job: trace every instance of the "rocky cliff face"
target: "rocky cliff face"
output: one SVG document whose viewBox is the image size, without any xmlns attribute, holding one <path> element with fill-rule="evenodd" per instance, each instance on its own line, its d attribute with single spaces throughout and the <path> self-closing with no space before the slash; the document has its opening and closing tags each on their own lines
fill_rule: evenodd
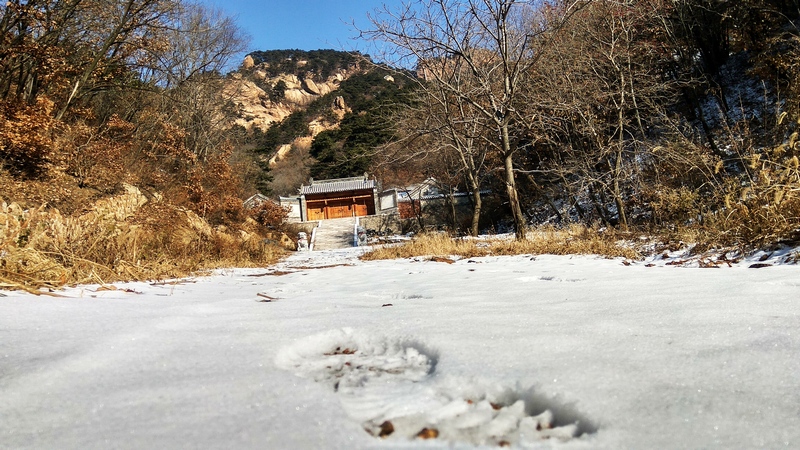
<svg viewBox="0 0 800 450">
<path fill-rule="evenodd" d="M 271 195 L 296 195 L 298 187 L 310 177 L 315 166 L 320 178 L 338 178 L 362 173 L 368 168 L 371 146 L 382 144 L 388 136 L 385 116 L 391 107 L 404 101 L 407 80 L 397 78 L 395 71 L 378 67 L 358 52 L 283 50 L 254 51 L 245 58 L 239 70 L 228 77 L 227 96 L 233 101 L 238 113 L 235 123 L 251 132 L 245 144 L 265 175 L 258 180 Z"/>
<path fill-rule="evenodd" d="M 340 83 L 361 70 L 358 66 L 338 70 L 332 75 L 324 79 L 319 79 L 312 73 L 303 73 L 302 78 L 295 74 L 282 74 L 272 77 L 268 77 L 265 64 L 257 65 L 253 63 L 252 57 L 248 56 L 242 64 L 242 70 L 231 75 L 226 91 L 236 106 L 239 118 L 234 123 L 251 131 L 254 127 L 265 131 L 273 124 L 281 121 L 292 113 L 307 106 L 315 100 L 338 89 Z M 340 119 L 348 109 L 341 97 L 336 97 L 331 105 L 332 114 Z M 333 124 L 316 121 L 309 125 L 313 135 L 330 128 Z M 273 87 L 272 93 L 267 91 L 268 87 Z"/>
</svg>

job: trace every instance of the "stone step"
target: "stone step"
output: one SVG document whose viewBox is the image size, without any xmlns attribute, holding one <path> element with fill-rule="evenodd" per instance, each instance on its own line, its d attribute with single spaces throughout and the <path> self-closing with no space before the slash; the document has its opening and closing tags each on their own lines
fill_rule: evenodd
<svg viewBox="0 0 800 450">
<path fill-rule="evenodd" d="M 354 239 L 354 229 L 356 218 L 342 218 L 336 219 L 321 220 L 316 232 L 315 239 L 314 250 L 328 250 L 352 247 Z"/>
</svg>

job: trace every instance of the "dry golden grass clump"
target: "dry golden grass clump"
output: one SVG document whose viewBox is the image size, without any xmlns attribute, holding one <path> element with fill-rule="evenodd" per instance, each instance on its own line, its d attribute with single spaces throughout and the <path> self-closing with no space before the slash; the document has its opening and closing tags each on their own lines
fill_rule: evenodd
<svg viewBox="0 0 800 450">
<path fill-rule="evenodd" d="M 609 257 L 620 257 L 637 260 L 642 257 L 633 246 L 624 244 L 618 235 L 612 231 L 603 231 L 578 225 L 563 229 L 558 229 L 551 227 L 545 227 L 529 231 L 527 239 L 520 241 L 503 238 L 475 239 L 467 238 L 454 238 L 442 233 L 424 234 L 403 245 L 382 247 L 365 254 L 362 258 L 366 260 L 405 258 L 420 256 L 459 256 L 467 258 L 472 257 L 529 254 L 591 254 Z"/>
<path fill-rule="evenodd" d="M 64 285 L 82 283 L 104 283 L 128 280 L 147 280 L 180 277 L 198 271 L 223 267 L 268 266 L 283 257 L 287 249 L 276 243 L 278 239 L 264 240 L 263 228 L 250 218 L 237 230 L 211 226 L 192 211 L 149 200 L 132 186 L 127 186 L 124 194 L 98 201 L 83 215 L 64 216 L 58 210 L 42 207 L 26 210 L 14 203 L 8 204 L 0 199 L 0 288 L 25 290 L 38 293 L 41 288 L 57 288 Z"/>
</svg>

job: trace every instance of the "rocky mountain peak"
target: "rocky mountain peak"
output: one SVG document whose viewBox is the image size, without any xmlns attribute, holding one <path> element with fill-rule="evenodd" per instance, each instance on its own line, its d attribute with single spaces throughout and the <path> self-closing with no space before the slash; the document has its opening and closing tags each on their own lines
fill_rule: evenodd
<svg viewBox="0 0 800 450">
<path fill-rule="evenodd" d="M 230 75 L 226 92 L 238 110 L 238 118 L 234 123 L 250 131 L 257 128 L 264 132 L 273 124 L 281 121 L 294 112 L 306 107 L 315 100 L 337 90 L 341 82 L 355 74 L 363 71 L 357 59 L 351 54 L 343 52 L 319 51 L 322 55 L 312 52 L 288 51 L 253 52 L 245 57 L 238 71 Z M 346 110 L 343 99 L 332 102 L 331 108 L 334 116 L 341 118 Z M 329 124 L 320 128 L 329 128 Z"/>
</svg>

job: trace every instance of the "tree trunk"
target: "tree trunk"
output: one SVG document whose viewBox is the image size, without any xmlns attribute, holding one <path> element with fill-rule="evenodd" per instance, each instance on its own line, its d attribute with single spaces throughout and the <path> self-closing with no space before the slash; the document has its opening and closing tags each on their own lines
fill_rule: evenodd
<svg viewBox="0 0 800 450">
<path fill-rule="evenodd" d="M 580 204 L 578 198 L 573 195 L 571 195 L 571 203 L 572 205 L 575 209 L 578 216 L 582 221 L 586 222 L 586 214 L 583 208 Z"/>
<path fill-rule="evenodd" d="M 464 154 L 464 165 L 467 169 L 466 178 L 467 178 L 468 186 L 471 191 L 472 195 L 473 213 L 470 228 L 470 234 L 473 236 L 477 236 L 479 232 L 479 224 L 482 205 L 482 201 L 480 193 L 480 183 L 477 168 L 476 168 L 472 152 Z"/>
<path fill-rule="evenodd" d="M 614 181 L 613 185 L 614 195 L 614 201 L 617 209 L 619 220 L 619 226 L 623 231 L 627 231 L 628 225 L 624 202 L 622 197 L 619 179 L 621 175 L 621 169 L 622 149 L 620 148 L 617 152 L 614 172 Z"/>
<path fill-rule="evenodd" d="M 513 152 L 511 151 L 510 140 L 508 129 L 508 125 L 504 123 L 501 127 L 501 132 L 502 144 L 504 151 L 504 164 L 506 175 L 506 188 L 515 228 L 515 235 L 517 240 L 524 240 L 526 237 L 526 221 L 522 212 L 515 180 L 515 174 L 513 164 Z"/>
<path fill-rule="evenodd" d="M 614 201 L 617 208 L 620 229 L 627 231 L 628 226 L 624 203 L 622 196 L 620 184 L 620 178 L 622 175 L 622 164 L 624 140 L 624 113 L 623 109 L 624 101 L 624 89 L 621 89 L 621 99 L 619 113 L 619 140 L 615 157 L 613 173 L 613 191 Z"/>
<path fill-rule="evenodd" d="M 482 205 L 482 201 L 479 188 L 475 186 L 472 186 L 473 213 L 471 222 L 470 233 L 473 236 L 477 236 L 479 232 L 479 224 L 480 216 Z"/>
<path fill-rule="evenodd" d="M 458 231 L 457 215 L 455 197 L 454 192 L 454 188 L 451 186 L 449 186 L 449 199 L 451 212 L 451 216 L 453 231 Z"/>
<path fill-rule="evenodd" d="M 597 188 L 589 186 L 589 196 L 596 211 L 603 223 L 609 226 L 613 226 L 609 218 L 605 207 L 600 199 L 598 199 L 597 192 Z"/>
<path fill-rule="evenodd" d="M 622 175 L 622 163 L 623 151 L 625 143 L 625 117 L 626 95 L 627 84 L 624 71 L 621 67 L 619 70 L 620 82 L 619 93 L 620 91 L 620 99 L 618 109 L 618 140 L 613 171 L 613 191 L 614 201 L 617 208 L 618 218 L 620 227 L 623 231 L 627 231 L 628 226 L 624 203 L 622 196 L 620 184 L 620 178 Z"/>
<path fill-rule="evenodd" d="M 515 176 L 513 166 L 513 161 L 512 154 L 507 154 L 504 159 L 504 163 L 506 175 L 506 186 L 509 203 L 512 213 L 515 229 L 515 235 L 517 240 L 524 240 L 526 237 L 526 223 L 521 208 L 515 181 Z"/>
</svg>

